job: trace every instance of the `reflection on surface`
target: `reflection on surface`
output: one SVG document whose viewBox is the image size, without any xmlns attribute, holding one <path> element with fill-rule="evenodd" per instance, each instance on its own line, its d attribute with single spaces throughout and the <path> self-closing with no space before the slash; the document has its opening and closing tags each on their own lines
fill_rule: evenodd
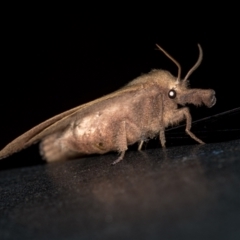
<svg viewBox="0 0 240 240">
<path fill-rule="evenodd" d="M 55 237 L 59 239 L 79 237 L 110 238 L 122 239 L 124 237 L 135 237 L 141 239 L 148 237 L 157 239 L 160 235 L 166 238 L 191 239 L 202 239 L 208 235 L 218 235 L 218 239 L 223 239 L 233 234 L 239 234 L 238 225 L 240 218 L 240 166 L 239 162 L 240 140 L 227 143 L 185 146 L 173 148 L 149 150 L 143 152 L 129 151 L 123 161 L 115 166 L 109 166 L 116 157 L 116 153 L 71 161 L 11 170 L 0 172 L 0 207 L 1 211 L 0 222 L 0 229 L 2 233 L 9 234 L 15 231 L 22 236 L 33 236 L 37 239 Z"/>
</svg>

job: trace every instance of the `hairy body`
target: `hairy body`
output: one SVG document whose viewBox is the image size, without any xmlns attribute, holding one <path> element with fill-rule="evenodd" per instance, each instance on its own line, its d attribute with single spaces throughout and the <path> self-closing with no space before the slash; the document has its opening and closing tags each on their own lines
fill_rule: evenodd
<svg viewBox="0 0 240 240">
<path fill-rule="evenodd" d="M 93 154 L 103 154 L 110 151 L 118 151 L 120 155 L 114 164 L 123 159 L 126 150 L 128 146 L 138 142 L 140 151 L 144 141 L 159 135 L 160 140 L 162 147 L 165 147 L 165 136 L 164 132 L 165 128 L 171 125 L 175 125 L 186 119 L 186 132 L 199 143 L 204 143 L 199 139 L 190 131 L 191 125 L 191 116 L 186 104 L 205 105 L 212 108 L 216 101 L 214 90 L 192 89 L 188 89 L 187 79 L 180 81 L 180 75 L 177 79 L 167 71 L 161 70 L 154 70 L 149 73 L 141 76 L 137 78 L 121 89 L 113 93 L 86 104 L 81 105 L 75 108 L 58 115 L 40 124 L 19 137 L 5 147 L 0 153 L 0 158 L 3 158 L 36 142 L 41 141 L 40 147 L 40 151 L 43 157 L 49 162 L 53 161 L 64 160 L 78 156 Z M 196 69 L 200 63 L 202 58 L 202 53 L 199 45 L 200 55 L 199 60 L 189 72 L 186 77 L 190 75 L 194 69 Z M 171 58 L 166 52 L 160 48 L 167 56 Z"/>
</svg>

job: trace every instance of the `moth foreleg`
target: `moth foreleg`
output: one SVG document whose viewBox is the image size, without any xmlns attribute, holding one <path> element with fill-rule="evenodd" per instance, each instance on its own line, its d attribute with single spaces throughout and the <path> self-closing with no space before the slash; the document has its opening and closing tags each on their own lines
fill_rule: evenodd
<svg viewBox="0 0 240 240">
<path fill-rule="evenodd" d="M 194 134 L 190 131 L 191 127 L 192 121 L 191 115 L 188 108 L 186 107 L 184 108 L 182 108 L 178 111 L 182 111 L 183 115 L 184 114 L 186 121 L 186 128 L 185 130 L 188 135 L 193 139 L 201 144 L 204 144 L 204 142 L 200 139 L 195 136 L 195 134 Z"/>
<path fill-rule="evenodd" d="M 165 128 L 163 120 L 163 97 L 164 96 L 160 95 L 158 96 L 159 100 L 158 100 L 160 104 L 160 110 L 159 114 L 160 120 L 160 128 L 159 137 L 162 147 L 165 148 L 166 139 L 165 138 Z"/>
<path fill-rule="evenodd" d="M 120 124 L 116 138 L 116 144 L 117 148 L 120 153 L 120 156 L 111 164 L 114 165 L 122 160 L 123 160 L 123 158 L 127 149 L 128 149 L 127 144 L 127 140 L 126 125 L 126 121 L 122 121 Z"/>
</svg>

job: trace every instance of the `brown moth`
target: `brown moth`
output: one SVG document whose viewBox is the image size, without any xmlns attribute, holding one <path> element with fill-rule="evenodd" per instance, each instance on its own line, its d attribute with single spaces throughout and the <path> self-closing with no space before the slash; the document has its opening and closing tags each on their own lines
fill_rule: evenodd
<svg viewBox="0 0 240 240">
<path fill-rule="evenodd" d="M 135 79 L 119 90 L 110 94 L 85 104 L 79 106 L 55 116 L 36 126 L 14 140 L 0 151 L 0 159 L 4 158 L 33 144 L 40 141 L 40 152 L 44 159 L 49 162 L 68 159 L 80 156 L 92 154 L 103 154 L 110 151 L 117 151 L 121 155 L 112 163 L 115 164 L 122 160 L 129 145 L 139 142 L 138 150 L 141 150 L 143 143 L 149 139 L 159 136 L 162 147 L 165 147 L 165 128 L 170 126 L 179 124 L 182 120 L 186 120 L 186 133 L 193 139 L 202 144 L 204 143 L 190 131 L 192 122 L 189 110 L 186 104 L 192 104 L 197 106 L 204 105 L 211 108 L 216 102 L 215 91 L 211 89 L 192 89 L 188 88 L 188 78 L 192 73 L 201 64 L 203 53 L 200 45 L 198 45 L 199 51 L 199 57 L 196 63 L 189 71 L 183 80 L 180 79 L 181 73 L 181 68 L 179 63 L 158 45 L 156 45 L 163 53 L 177 65 L 178 69 L 178 75 L 176 79 L 170 72 L 163 70 L 152 70 L 148 74 L 142 75 Z"/>
</svg>

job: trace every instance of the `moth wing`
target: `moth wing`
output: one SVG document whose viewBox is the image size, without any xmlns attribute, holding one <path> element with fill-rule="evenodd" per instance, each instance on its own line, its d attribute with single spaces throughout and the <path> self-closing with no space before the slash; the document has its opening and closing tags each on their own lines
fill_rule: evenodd
<svg viewBox="0 0 240 240">
<path fill-rule="evenodd" d="M 0 152 L 0 159 L 4 158 L 27 147 L 34 143 L 38 141 L 45 136 L 51 133 L 54 129 L 59 130 L 65 126 L 66 128 L 66 123 L 68 118 L 77 111 L 81 109 L 81 105 L 77 107 L 64 112 L 53 117 L 43 122 L 29 130 L 15 139 L 3 148 Z"/>
<path fill-rule="evenodd" d="M 0 159 L 5 158 L 12 154 L 30 146 L 31 145 L 39 141 L 45 137 L 55 132 L 60 131 L 67 127 L 76 114 L 80 113 L 84 109 L 88 108 L 99 102 L 115 97 L 122 93 L 137 90 L 137 85 L 127 86 L 117 91 L 85 104 L 79 106 L 64 112 L 53 117 L 43 122 L 29 130 L 15 139 L 3 148 L 0 152 Z"/>
</svg>

